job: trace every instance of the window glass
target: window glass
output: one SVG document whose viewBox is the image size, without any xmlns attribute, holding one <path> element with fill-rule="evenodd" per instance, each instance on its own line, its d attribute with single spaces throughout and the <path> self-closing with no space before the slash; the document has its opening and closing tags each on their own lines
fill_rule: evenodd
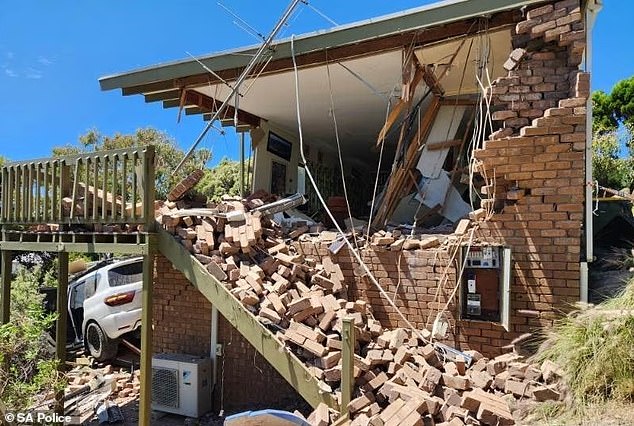
<svg viewBox="0 0 634 426">
<path fill-rule="evenodd" d="M 126 285 L 142 281 L 143 275 L 143 267 L 142 262 L 137 262 L 117 267 L 108 271 L 108 280 L 111 287 Z"/>
<path fill-rule="evenodd" d="M 87 298 L 91 297 L 95 294 L 98 280 L 98 274 L 95 274 L 85 280 L 85 298 Z"/>
<path fill-rule="evenodd" d="M 83 304 L 85 297 L 85 281 L 83 281 L 74 286 L 73 288 L 71 302 L 71 309 L 83 308 Z"/>
</svg>

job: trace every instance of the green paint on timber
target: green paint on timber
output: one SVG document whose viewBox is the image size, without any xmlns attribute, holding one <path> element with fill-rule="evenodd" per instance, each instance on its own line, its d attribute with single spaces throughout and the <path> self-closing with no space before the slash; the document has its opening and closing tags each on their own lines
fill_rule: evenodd
<svg viewBox="0 0 634 426">
<path fill-rule="evenodd" d="M 342 406 L 341 415 L 348 415 L 348 405 L 352 399 L 355 381 L 354 378 L 354 361 L 355 337 L 355 330 L 352 318 L 347 317 L 343 319 L 343 334 L 342 338 L 343 342 L 342 353 L 342 369 L 341 378 Z"/>
<path fill-rule="evenodd" d="M 249 342 L 298 392 L 315 409 L 321 402 L 338 411 L 338 405 L 333 395 L 320 389 L 319 382 L 299 358 L 285 348 L 283 344 L 265 327 L 228 291 L 220 281 L 211 275 L 203 265 L 194 258 L 190 254 L 173 236 L 162 229 L 158 234 L 159 251 L 208 299 L 237 331 L 246 338 Z"/>
</svg>

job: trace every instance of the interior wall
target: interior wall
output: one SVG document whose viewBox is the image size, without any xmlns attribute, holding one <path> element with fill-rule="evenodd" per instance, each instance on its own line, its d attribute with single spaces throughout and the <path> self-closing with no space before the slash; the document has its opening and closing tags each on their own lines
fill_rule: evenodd
<svg viewBox="0 0 634 426">
<path fill-rule="evenodd" d="M 297 192 L 297 170 L 300 159 L 299 144 L 296 136 L 270 122 L 264 122 L 261 128 L 263 131 L 259 139 L 253 139 L 252 143 L 254 147 L 254 171 L 252 191 L 263 190 L 270 192 L 271 188 L 272 166 L 273 161 L 286 165 L 286 176 L 285 193 L 289 194 Z M 270 131 L 272 131 L 292 144 L 292 148 L 290 162 L 268 151 L 267 146 Z"/>
</svg>

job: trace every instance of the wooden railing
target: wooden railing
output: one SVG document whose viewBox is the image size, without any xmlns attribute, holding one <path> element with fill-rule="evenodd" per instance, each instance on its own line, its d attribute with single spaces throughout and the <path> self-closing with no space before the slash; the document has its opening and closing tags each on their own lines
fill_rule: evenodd
<svg viewBox="0 0 634 426">
<path fill-rule="evenodd" d="M 154 220 L 154 164 L 155 150 L 153 146 L 81 154 L 56 158 L 6 163 L 1 169 L 0 175 L 1 181 L 0 224 L 106 224 L 151 224 Z"/>
</svg>

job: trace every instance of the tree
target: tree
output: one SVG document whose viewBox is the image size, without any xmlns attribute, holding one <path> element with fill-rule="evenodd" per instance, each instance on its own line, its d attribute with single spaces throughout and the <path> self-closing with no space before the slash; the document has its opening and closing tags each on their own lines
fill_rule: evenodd
<svg viewBox="0 0 634 426">
<path fill-rule="evenodd" d="M 593 174 L 595 179 L 603 186 L 616 189 L 631 188 L 634 181 L 634 160 L 631 156 L 623 157 L 619 156 L 620 146 L 617 129 L 611 131 L 595 132 L 592 143 L 593 155 Z"/>
<path fill-rule="evenodd" d="M 138 129 L 134 134 L 126 134 L 116 133 L 112 136 L 105 136 L 94 128 L 79 137 L 78 145 L 68 144 L 64 146 L 54 147 L 52 152 L 54 156 L 72 155 L 87 152 L 146 146 L 151 144 L 156 146 L 156 199 L 165 199 L 172 186 L 196 169 L 201 168 L 211 159 L 211 151 L 204 149 L 198 149 L 175 175 L 173 171 L 185 155 L 173 138 L 165 133 L 150 127 Z"/>
<path fill-rule="evenodd" d="M 219 201 L 223 195 L 239 195 L 240 161 L 232 161 L 225 157 L 221 160 L 219 164 L 213 168 L 205 171 L 205 174 L 197 186 L 197 190 L 211 201 Z"/>
<path fill-rule="evenodd" d="M 43 307 L 43 295 L 39 292 L 37 279 L 38 271 L 32 271 L 22 268 L 12 282 L 11 301 L 11 318 L 9 323 L 0 325 L 0 389 L 1 401 L 11 410 L 23 410 L 31 406 L 35 395 L 42 392 L 55 392 L 64 388 L 64 378 L 56 371 L 57 363 L 54 357 L 54 352 L 49 352 L 46 336 L 55 319 L 55 315 L 47 314 Z"/>
<path fill-rule="evenodd" d="M 9 161 L 6 158 L 6 157 L 0 155 L 0 167 L 4 165 L 4 164 Z"/>
<path fill-rule="evenodd" d="M 602 91 L 596 91 L 592 93 L 593 111 L 593 177 L 603 186 L 618 189 L 634 187 L 634 137 L 634 76 L 617 82 L 609 94 Z"/>
</svg>

